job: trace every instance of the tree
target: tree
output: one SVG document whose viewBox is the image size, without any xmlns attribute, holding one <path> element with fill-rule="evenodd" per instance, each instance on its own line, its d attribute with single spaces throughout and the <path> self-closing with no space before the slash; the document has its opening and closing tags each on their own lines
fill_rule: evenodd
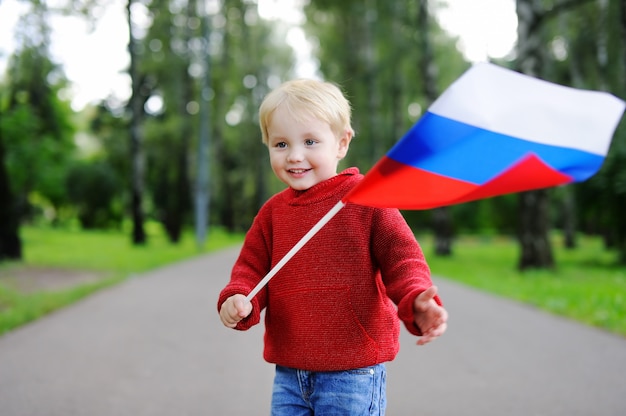
<svg viewBox="0 0 626 416">
<path fill-rule="evenodd" d="M 0 218 L 4 218 L 0 223 L 0 261 L 7 259 L 21 259 L 22 255 L 22 247 L 18 232 L 19 228 L 19 215 L 17 211 L 15 198 L 12 191 L 8 173 L 5 162 L 7 156 L 4 144 L 4 137 L 2 125 L 2 111 L 0 111 L 0 202 Z"/>
<path fill-rule="evenodd" d="M 66 181 L 69 198 L 76 208 L 79 220 L 83 229 L 106 229 L 113 226 L 120 227 L 122 218 L 122 213 L 115 206 L 116 193 L 119 188 L 118 177 L 106 160 L 87 160 L 76 163 L 68 172 Z"/>
<path fill-rule="evenodd" d="M 517 267 L 522 270 L 529 268 L 552 268 L 554 264 L 552 249 L 548 234 L 550 229 L 549 214 L 549 191 L 544 189 L 519 193 L 519 207 L 520 223 L 518 233 L 521 249 L 520 258 Z M 540 33 L 537 29 L 539 21 L 538 0 L 517 0 L 518 30 L 517 57 L 517 68 L 520 72 L 536 77 L 540 75 L 542 62 Z"/>
<path fill-rule="evenodd" d="M 549 233 L 551 227 L 550 216 L 550 191 L 546 189 L 519 193 L 519 210 L 520 222 L 518 234 L 521 250 L 518 268 L 522 270 L 533 268 L 551 268 L 555 265 Z M 516 5 L 518 20 L 518 34 L 516 67 L 521 72 L 531 76 L 540 77 L 545 73 L 545 58 L 542 52 L 543 39 L 541 30 L 544 24 L 552 18 L 565 10 L 584 4 L 590 0 L 563 0 L 555 4 L 549 9 L 544 9 L 542 0 L 517 0 Z"/>
<path fill-rule="evenodd" d="M 150 88 L 146 93 L 151 101 L 156 98 L 162 102 L 159 111 L 146 114 L 145 135 L 147 162 L 150 167 L 146 173 L 148 192 L 152 198 L 156 218 L 161 222 L 171 242 L 179 242 L 184 226 L 189 223 L 192 199 L 189 155 L 191 151 L 191 144 L 197 130 L 194 126 L 199 110 L 198 88 L 196 80 L 200 76 L 199 63 L 194 61 L 196 54 L 193 46 L 201 42 L 200 21 L 196 0 L 173 4 L 165 0 L 152 2 L 149 9 L 152 20 L 150 27 L 142 42 L 143 60 L 140 70 L 142 76 L 150 80 Z"/>
<path fill-rule="evenodd" d="M 178 239 L 183 228 L 191 223 L 192 184 L 201 178 L 192 176 L 198 169 L 199 159 L 190 157 L 200 144 L 201 126 L 212 139 L 210 148 L 201 156 L 213 160 L 206 175 L 212 177 L 205 190 L 215 196 L 210 202 L 211 223 L 225 225 L 230 231 L 247 229 L 260 205 L 269 195 L 268 178 L 271 172 L 266 161 L 267 153 L 259 138 L 257 108 L 273 80 L 291 77 L 290 70 L 293 65 L 293 52 L 282 42 L 285 36 L 271 36 L 272 31 L 281 32 L 284 28 L 278 24 L 272 30 L 272 24 L 259 18 L 255 2 L 239 0 L 226 0 L 207 3 L 210 8 L 205 15 L 200 15 L 197 1 L 155 0 L 148 4 L 145 34 L 138 40 L 137 48 L 140 53 L 136 71 L 141 82 L 139 89 L 142 97 L 142 137 L 146 161 L 144 197 L 150 210 L 145 214 L 156 217 L 164 226 L 172 242 Z M 207 35 L 202 32 L 202 19 L 212 28 Z M 210 73 L 205 70 L 208 59 L 213 63 Z M 200 116 L 210 108 L 210 117 Z"/>
<path fill-rule="evenodd" d="M 402 136 L 421 114 L 427 103 L 424 93 L 426 80 L 418 65 L 423 53 L 418 42 L 424 29 L 417 24 L 418 3 L 409 1 L 397 1 L 391 2 L 372 0 L 365 3 L 355 0 L 339 2 L 325 0 L 310 2 L 305 9 L 307 16 L 307 32 L 311 41 L 317 47 L 314 51 L 320 63 L 320 71 L 325 78 L 338 83 L 344 88 L 354 108 L 353 119 L 356 135 L 345 162 L 367 170 Z M 436 90 L 442 90 L 467 67 L 452 38 L 446 35 L 434 20 L 428 29 L 432 31 L 433 64 L 441 69 L 433 87 Z"/>
<path fill-rule="evenodd" d="M 211 222 L 220 224 L 233 231 L 243 231 L 248 229 L 259 208 L 269 196 L 283 186 L 274 179 L 268 162 L 267 150 L 261 141 L 258 120 L 258 106 L 268 91 L 282 81 L 293 77 L 294 57 L 293 51 L 284 41 L 290 28 L 279 21 L 267 21 L 259 17 L 255 3 L 243 0 L 223 0 L 221 9 L 213 17 L 211 23 L 213 36 L 211 40 L 212 76 L 211 89 L 214 97 L 212 101 L 212 147 L 210 153 L 213 161 L 211 173 L 211 194 L 216 196 L 211 199 Z"/>
<path fill-rule="evenodd" d="M 618 246 L 619 254 L 619 262 L 626 265 L 626 219 L 623 214 L 623 208 L 626 204 L 626 169 L 622 168 L 626 165 L 626 134 L 623 127 L 620 132 L 621 134 L 621 143 L 619 157 L 620 161 L 617 165 L 622 167 L 614 183 L 619 189 L 620 200 L 614 206 L 617 212 L 617 217 L 620 221 L 619 228 L 619 236 L 620 242 Z M 622 74 L 626 69 L 626 0 L 621 0 L 618 4 L 618 8 L 620 20 L 621 49 L 620 53 L 622 60 Z M 622 75 L 621 79 L 621 85 L 618 86 L 621 93 L 621 98 L 626 99 L 626 80 Z"/>
<path fill-rule="evenodd" d="M 424 94 L 426 101 L 426 105 L 429 106 L 435 101 L 438 96 L 436 89 L 436 80 L 438 70 L 433 58 L 432 47 L 430 39 L 430 30 L 428 4 L 428 0 L 419 0 L 418 25 L 422 30 L 419 37 L 419 49 L 421 50 L 420 71 L 424 79 Z M 453 235 L 451 214 L 449 207 L 441 207 L 432 210 L 432 219 L 435 242 L 435 254 L 442 256 L 450 256 L 452 253 L 452 239 Z"/>
<path fill-rule="evenodd" d="M 140 78 L 139 67 L 140 55 L 138 49 L 138 42 L 136 38 L 132 10 L 134 4 L 140 5 L 138 1 L 128 0 L 127 7 L 127 14 L 129 34 L 129 39 L 128 48 L 130 59 L 129 73 L 131 80 L 132 90 L 131 97 L 128 104 L 130 112 L 130 156 L 132 161 L 131 194 L 131 207 L 133 228 L 132 233 L 132 242 L 137 245 L 145 244 L 147 239 L 144 227 L 144 216 L 143 205 L 145 162 L 145 158 L 143 146 L 143 134 L 141 125 L 143 117 L 144 96 L 142 96 L 142 79 Z"/>
<path fill-rule="evenodd" d="M 201 43 L 202 47 L 199 53 L 203 71 L 200 84 L 200 124 L 197 151 L 197 174 L 195 184 L 195 226 L 196 244 L 200 249 L 204 244 L 209 225 L 210 191 L 209 185 L 210 177 L 210 160 L 208 151 L 211 140 L 211 106 L 209 100 L 209 89 L 211 81 L 211 55 L 209 51 L 211 28 L 207 5 L 205 2 L 201 12 L 202 39 Z"/>
<path fill-rule="evenodd" d="M 48 23 L 49 12 L 45 3 L 33 2 L 31 11 L 20 18 L 16 32 L 17 49 L 10 59 L 0 107 L 2 114 L 0 121 L 0 191 L 4 213 L 0 236 L 0 258 L 21 258 L 21 244 L 18 231 L 22 220 L 34 215 L 30 198 L 35 195 L 56 210 L 66 201 L 64 186 L 64 173 L 73 155 L 74 148 L 73 137 L 74 129 L 70 119 L 71 115 L 69 104 L 59 98 L 59 92 L 66 86 L 67 82 L 61 69 L 51 60 L 48 48 L 50 29 Z"/>
</svg>

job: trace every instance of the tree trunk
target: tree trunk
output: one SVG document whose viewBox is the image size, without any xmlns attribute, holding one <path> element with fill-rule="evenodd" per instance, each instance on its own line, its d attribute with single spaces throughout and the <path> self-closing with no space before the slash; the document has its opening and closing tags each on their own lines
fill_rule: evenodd
<svg viewBox="0 0 626 416">
<path fill-rule="evenodd" d="M 576 234 L 578 224 L 577 217 L 576 201 L 574 188 L 575 184 L 562 187 L 561 197 L 562 195 L 561 206 L 562 226 L 564 238 L 564 247 L 567 249 L 573 249 L 577 247 Z M 581 64 L 577 56 L 571 56 L 568 62 L 569 76 L 570 74 L 572 86 L 578 88 L 583 88 L 583 77 L 581 71 Z M 559 15 L 559 30 L 565 30 L 571 24 L 571 20 L 566 13 Z"/>
<path fill-rule="evenodd" d="M 258 53 L 262 49 L 262 45 L 268 41 L 266 35 L 256 36 L 252 35 L 249 26 L 244 24 L 243 26 L 245 59 L 243 63 L 246 72 L 255 75 L 257 81 L 255 86 L 250 89 L 253 98 L 247 101 L 247 113 L 252 114 L 257 114 L 262 101 L 268 92 L 267 87 L 267 69 L 255 64 L 262 60 Z M 268 159 L 267 148 L 258 140 L 249 150 L 257 156 L 253 158 L 254 196 L 251 206 L 247 206 L 240 210 L 238 216 L 241 217 L 247 216 L 250 210 L 255 213 L 259 211 L 266 201 L 268 197 L 268 178 L 266 174 L 261 173 L 266 172 L 269 165 Z M 242 9 L 242 15 L 246 15 L 251 9 L 255 9 L 256 14 L 256 5 L 244 1 L 239 5 Z M 238 219 L 233 219 L 237 228 L 242 225 Z"/>
<path fill-rule="evenodd" d="M 212 137 L 212 150 L 217 171 L 221 172 L 221 175 L 216 175 L 214 179 L 220 192 L 220 203 L 217 207 L 217 222 L 223 226 L 229 231 L 234 231 L 234 216 L 231 199 L 234 198 L 233 192 L 226 192 L 230 187 L 230 171 L 227 165 L 227 161 L 224 143 L 224 130 L 223 123 L 214 123 L 211 127 L 209 131 Z M 229 27 L 231 23 L 224 15 L 225 24 L 220 28 L 215 30 L 221 34 L 221 55 L 213 63 L 218 73 L 227 74 L 231 71 L 231 39 Z M 216 120 L 224 119 L 227 111 L 227 97 L 224 83 L 216 83 L 214 87 L 215 96 L 213 108 Z M 225 0 L 221 6 L 220 13 L 224 13 L 232 6 Z M 206 85 L 204 86 L 206 95 L 212 86 L 209 79 L 205 78 Z M 210 39 L 206 39 L 207 54 L 209 53 L 210 45 Z M 210 20 L 207 15 L 206 20 Z M 210 176 L 210 169 L 208 173 Z"/>
<path fill-rule="evenodd" d="M 131 79 L 132 87 L 132 91 L 129 104 L 131 116 L 130 123 L 130 144 L 132 172 L 131 185 L 131 204 L 133 228 L 132 235 L 132 242 L 136 245 L 146 244 L 146 236 L 144 228 L 144 216 L 142 203 L 144 187 L 144 180 L 145 158 L 143 151 L 141 124 L 143 112 L 143 101 L 140 90 L 141 84 L 138 68 L 138 63 L 139 59 L 136 48 L 136 42 L 133 32 L 133 28 L 131 10 L 133 0 L 128 0 L 127 7 L 127 13 L 129 33 L 129 42 L 128 47 L 130 58 L 129 74 Z"/>
<path fill-rule="evenodd" d="M 565 248 L 569 249 L 573 249 L 577 247 L 576 236 L 577 225 L 576 216 L 576 201 L 574 196 L 574 192 L 571 186 L 565 186 L 563 189 L 562 212 L 564 243 Z"/>
<path fill-rule="evenodd" d="M 433 210 L 433 224 L 432 222 L 435 242 L 435 254 L 439 256 L 452 256 L 453 231 L 452 220 L 449 208 L 447 207 L 442 207 Z"/>
<path fill-rule="evenodd" d="M 548 233 L 550 229 L 549 216 L 549 193 L 546 189 L 519 193 L 519 240 L 521 247 L 520 258 L 518 264 L 520 270 L 531 268 L 554 268 L 554 259 Z M 540 18 L 538 11 L 540 2 L 533 0 L 517 0 L 516 4 L 518 19 L 517 66 L 519 71 L 531 76 L 539 76 L 542 64 L 541 45 L 541 37 L 538 29 Z"/>
<path fill-rule="evenodd" d="M 364 53 L 364 84 L 366 88 L 370 92 L 367 96 L 367 130 L 371 139 L 369 161 L 372 165 L 384 154 L 383 142 L 379 137 L 381 130 L 379 119 L 380 107 L 379 96 L 376 92 L 377 68 L 376 46 L 374 42 L 377 16 L 376 0 L 366 0 L 364 3 L 364 30 L 361 37 L 362 45 Z"/>
<path fill-rule="evenodd" d="M 204 246 L 209 225 L 209 215 L 210 193 L 209 187 L 210 179 L 210 169 L 209 149 L 211 138 L 211 109 L 209 101 L 209 96 L 211 84 L 211 71 L 210 38 L 211 31 L 210 22 L 210 16 L 204 2 L 203 13 L 201 17 L 203 42 L 203 48 L 200 55 L 204 65 L 204 72 L 202 76 L 200 95 L 200 122 L 197 161 L 197 173 L 195 193 L 195 226 L 196 244 L 199 249 Z"/>
<path fill-rule="evenodd" d="M 626 220 L 622 212 L 617 214 L 617 217 L 622 225 L 621 230 L 621 240 L 618 244 L 618 260 L 622 265 L 626 265 Z M 623 60 L 624 68 L 626 68 L 626 0 L 621 0 L 620 5 L 621 39 L 622 37 L 621 46 L 621 55 Z M 621 88 L 622 98 L 626 97 L 626 80 L 622 77 L 622 83 Z M 623 200 L 626 199 L 623 193 L 622 195 Z M 621 208 L 625 205 L 621 204 Z"/>
<path fill-rule="evenodd" d="M 403 133 L 405 128 L 404 121 L 406 109 L 402 107 L 403 99 L 403 87 L 402 83 L 407 81 L 401 74 L 400 65 L 393 65 L 390 89 L 389 93 L 390 97 L 391 115 L 392 119 L 391 122 L 390 137 L 393 141 L 389 145 L 393 144 L 400 138 Z M 392 39 L 400 38 L 400 33 L 402 17 L 405 12 L 402 2 L 393 2 L 392 6 Z M 400 63 L 404 51 L 394 47 L 394 59 Z"/>
<path fill-rule="evenodd" d="M 548 232 L 550 227 L 549 218 L 549 204 L 548 189 L 520 193 L 519 198 L 520 225 L 519 236 L 522 249 L 518 265 L 519 270 L 523 270 L 533 268 L 554 268 L 554 261 L 551 243 L 548 237 Z"/>
<path fill-rule="evenodd" d="M 423 80 L 424 92 L 427 102 L 427 108 L 436 100 L 437 96 L 436 84 L 437 78 L 437 67 L 433 58 L 432 47 L 429 35 L 429 23 L 428 0 L 419 0 L 418 25 L 420 29 L 420 36 L 419 34 L 421 55 L 420 64 L 420 70 Z M 449 207 L 441 207 L 433 210 L 433 221 L 432 225 L 435 239 L 435 254 L 441 256 L 450 256 L 452 253 L 452 247 L 453 227 Z"/>
<path fill-rule="evenodd" d="M 0 261 L 7 259 L 14 260 L 18 260 L 22 258 L 22 252 L 21 241 L 19 237 L 19 215 L 16 209 L 17 205 L 12 193 L 9 180 L 9 176 L 5 165 L 6 155 L 1 129 L 0 131 Z"/>
<path fill-rule="evenodd" d="M 193 117 L 189 114 L 188 105 L 193 99 L 194 89 L 193 81 L 187 69 L 192 59 L 193 52 L 190 48 L 191 41 L 193 34 L 189 24 L 186 24 L 182 31 L 182 40 L 186 46 L 185 62 L 186 64 L 179 75 L 180 79 L 179 114 L 184 121 L 180 131 L 180 138 L 173 148 L 175 150 L 174 179 L 173 192 L 167 198 L 170 202 L 166 204 L 166 227 L 169 239 L 173 243 L 179 243 L 185 220 L 189 212 L 192 198 L 190 189 L 189 166 L 188 156 L 190 149 L 191 138 L 193 134 L 192 127 Z M 186 9 L 186 17 L 188 22 L 197 17 L 197 4 L 195 0 L 189 0 Z"/>
</svg>

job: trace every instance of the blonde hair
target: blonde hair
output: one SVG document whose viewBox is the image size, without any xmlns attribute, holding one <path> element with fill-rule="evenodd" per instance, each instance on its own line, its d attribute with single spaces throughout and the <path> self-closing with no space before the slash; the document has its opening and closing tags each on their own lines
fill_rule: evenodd
<svg viewBox="0 0 626 416">
<path fill-rule="evenodd" d="M 268 127 L 271 122 L 274 111 L 280 106 L 284 106 L 287 110 L 296 120 L 303 119 L 308 116 L 328 123 L 338 138 L 346 132 L 354 133 L 351 124 L 351 106 L 338 86 L 332 83 L 310 79 L 298 79 L 285 82 L 266 96 L 259 108 L 259 118 L 263 144 L 268 144 Z"/>
</svg>

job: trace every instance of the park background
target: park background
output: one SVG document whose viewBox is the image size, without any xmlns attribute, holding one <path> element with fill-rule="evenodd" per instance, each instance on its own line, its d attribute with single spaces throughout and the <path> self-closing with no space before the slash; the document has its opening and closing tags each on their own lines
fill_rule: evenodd
<svg viewBox="0 0 626 416">
<path fill-rule="evenodd" d="M 17 4 L 10 49 L 2 45 L 4 68 L 0 81 L 0 334 L 135 274 L 241 242 L 257 210 L 268 197 L 282 188 L 271 172 L 258 127 L 257 108 L 264 95 L 282 81 L 303 75 L 338 82 L 353 104 L 356 138 L 343 166 L 357 166 L 365 173 L 410 127 L 438 95 L 476 60 L 485 60 L 563 85 L 611 92 L 622 99 L 626 97 L 626 0 L 536 0 L 498 1 L 510 5 L 511 20 L 486 1 L 482 7 L 455 9 L 450 1 L 345 1 L 161 0 L 11 0 Z M 434 275 L 453 279 L 621 334 L 626 332 L 626 130 L 622 121 L 601 171 L 585 183 L 500 197 L 428 211 L 403 212 L 425 251 Z M 90 31 L 116 6 L 123 17 L 109 39 L 125 39 L 113 55 L 106 43 L 82 51 L 82 62 L 123 56 L 116 89 L 105 78 L 90 83 L 105 86 L 107 95 L 91 101 L 77 100 L 82 90 L 68 78 L 54 39 L 59 24 L 80 21 Z M 488 22 L 507 22 L 516 36 L 510 49 L 494 51 L 486 34 L 477 52 L 447 26 L 454 19 L 485 35 Z M 0 13 L 4 20 L 7 3 L 1 2 Z"/>
</svg>

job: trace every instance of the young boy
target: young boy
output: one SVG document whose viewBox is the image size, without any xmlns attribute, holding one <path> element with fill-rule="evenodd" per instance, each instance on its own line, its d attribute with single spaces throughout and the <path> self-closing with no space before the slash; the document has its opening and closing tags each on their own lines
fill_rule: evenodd
<svg viewBox="0 0 626 416">
<path fill-rule="evenodd" d="M 363 177 L 355 167 L 337 173 L 338 163 L 347 153 L 353 134 L 350 104 L 334 84 L 312 80 L 289 81 L 267 95 L 260 107 L 260 122 L 263 142 L 268 146 L 271 166 L 276 176 L 289 187 L 270 198 L 260 210 L 247 234 L 240 255 L 233 268 L 230 282 L 219 295 L 218 308 L 223 325 L 243 331 L 260 322 L 261 311 L 265 309 L 264 359 L 277 365 L 272 400 L 272 415 L 384 415 L 386 376 L 384 363 L 394 359 L 399 349 L 400 320 L 412 334 L 422 337 L 416 342 L 421 346 L 443 334 L 446 328 L 447 314 L 430 279 L 430 271 L 415 237 L 398 210 L 377 208 L 348 204 L 297 253 L 249 303 L 245 297 L 284 255 Z"/>
</svg>

